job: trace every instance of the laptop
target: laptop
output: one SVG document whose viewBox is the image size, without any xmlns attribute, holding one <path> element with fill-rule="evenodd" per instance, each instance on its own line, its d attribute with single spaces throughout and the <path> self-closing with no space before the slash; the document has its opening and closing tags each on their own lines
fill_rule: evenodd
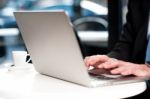
<svg viewBox="0 0 150 99">
<path fill-rule="evenodd" d="M 79 44 L 79 42 L 71 24 L 71 22 L 67 15 L 64 11 L 22 11 L 18 12 L 14 12 L 15 17 L 20 31 L 28 51 L 32 59 L 33 64 L 37 72 L 41 73 L 42 74 L 60 79 L 78 84 L 89 87 L 93 87 L 110 85 L 137 82 L 146 80 L 146 78 L 142 77 L 136 77 L 132 76 L 126 77 L 121 76 L 117 77 L 103 72 L 102 74 L 98 73 L 98 74 L 93 73 L 94 70 L 89 72 L 86 67 L 84 63 L 82 53 Z M 100 71 L 97 72 L 101 72 L 101 69 Z"/>
</svg>

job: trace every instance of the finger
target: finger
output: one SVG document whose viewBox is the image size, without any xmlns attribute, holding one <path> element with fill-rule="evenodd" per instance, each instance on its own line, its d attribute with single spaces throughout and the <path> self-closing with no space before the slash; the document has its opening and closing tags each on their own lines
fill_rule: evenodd
<svg viewBox="0 0 150 99">
<path fill-rule="evenodd" d="M 90 66 L 94 66 L 97 62 L 98 60 L 96 55 L 92 55 L 94 56 L 89 56 L 84 59 L 85 64 L 89 69 Z"/>
<path fill-rule="evenodd" d="M 119 61 L 114 61 L 116 62 L 113 61 L 109 61 L 111 62 L 106 62 L 108 63 L 104 64 L 104 68 L 107 69 L 115 68 L 119 66 Z"/>
<path fill-rule="evenodd" d="M 120 67 L 113 69 L 110 71 L 112 74 L 120 74 L 124 72 L 125 72 L 124 68 Z"/>
<path fill-rule="evenodd" d="M 93 55 L 95 56 L 91 56 L 87 58 L 86 57 L 85 63 L 86 61 L 86 65 L 90 66 L 94 66 L 102 63 L 109 59 L 109 57 L 105 55 Z"/>
<path fill-rule="evenodd" d="M 121 75 L 128 76 L 126 75 L 131 75 L 133 73 L 129 70 L 121 72 Z"/>
<path fill-rule="evenodd" d="M 87 67 L 89 67 L 90 66 L 88 61 L 89 59 L 89 57 L 85 57 L 84 62 Z"/>
<path fill-rule="evenodd" d="M 100 60 L 103 62 L 107 61 L 111 58 L 106 55 L 97 55 L 97 56 L 99 59 Z"/>
<path fill-rule="evenodd" d="M 112 59 L 108 60 L 108 61 L 104 63 L 99 65 L 98 68 L 103 68 L 108 69 L 115 68 L 119 66 L 119 61 Z"/>
</svg>

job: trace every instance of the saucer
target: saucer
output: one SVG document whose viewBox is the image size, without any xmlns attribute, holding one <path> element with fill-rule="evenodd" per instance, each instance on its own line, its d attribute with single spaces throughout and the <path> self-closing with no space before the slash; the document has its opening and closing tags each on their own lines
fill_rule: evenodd
<svg viewBox="0 0 150 99">
<path fill-rule="evenodd" d="M 12 66 L 8 68 L 8 71 L 12 71 L 21 70 L 27 70 L 31 68 L 31 64 L 29 62 L 28 64 L 20 65 L 21 66 L 11 65 Z"/>
</svg>

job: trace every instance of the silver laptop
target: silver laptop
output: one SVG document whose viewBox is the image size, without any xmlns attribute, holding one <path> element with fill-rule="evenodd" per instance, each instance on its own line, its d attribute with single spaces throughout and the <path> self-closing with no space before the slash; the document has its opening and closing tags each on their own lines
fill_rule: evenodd
<svg viewBox="0 0 150 99">
<path fill-rule="evenodd" d="M 58 78 L 67 81 L 90 87 L 102 86 L 106 85 L 121 84 L 134 82 L 146 80 L 146 78 L 140 77 L 132 77 L 134 76 L 126 77 L 121 77 L 123 76 L 116 77 L 113 75 L 108 75 L 104 73 L 98 75 L 92 72 L 89 73 L 84 63 L 82 55 L 78 41 L 76 36 L 74 32 L 70 21 L 66 13 L 62 11 L 44 12 L 38 11 L 32 12 L 28 12 L 24 11 L 26 12 L 14 12 L 16 19 L 18 25 L 22 35 L 23 39 L 32 59 L 32 61 L 36 70 L 40 73 L 46 75 Z"/>
</svg>

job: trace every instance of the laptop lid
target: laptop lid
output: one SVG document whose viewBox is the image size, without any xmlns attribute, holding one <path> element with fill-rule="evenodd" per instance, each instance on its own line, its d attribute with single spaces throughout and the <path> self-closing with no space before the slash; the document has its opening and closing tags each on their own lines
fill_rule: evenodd
<svg viewBox="0 0 150 99">
<path fill-rule="evenodd" d="M 48 11 L 42 12 L 38 11 L 32 12 L 25 11 L 23 12 L 14 12 L 14 13 L 19 29 L 21 32 L 23 39 L 32 59 L 33 65 L 34 63 L 35 68 L 39 73 L 65 80 L 84 85 L 89 86 L 90 86 L 90 79 L 85 65 L 83 61 L 82 55 L 76 36 L 70 23 L 70 21 L 65 12 L 61 11 L 54 11 L 50 12 Z"/>
</svg>

